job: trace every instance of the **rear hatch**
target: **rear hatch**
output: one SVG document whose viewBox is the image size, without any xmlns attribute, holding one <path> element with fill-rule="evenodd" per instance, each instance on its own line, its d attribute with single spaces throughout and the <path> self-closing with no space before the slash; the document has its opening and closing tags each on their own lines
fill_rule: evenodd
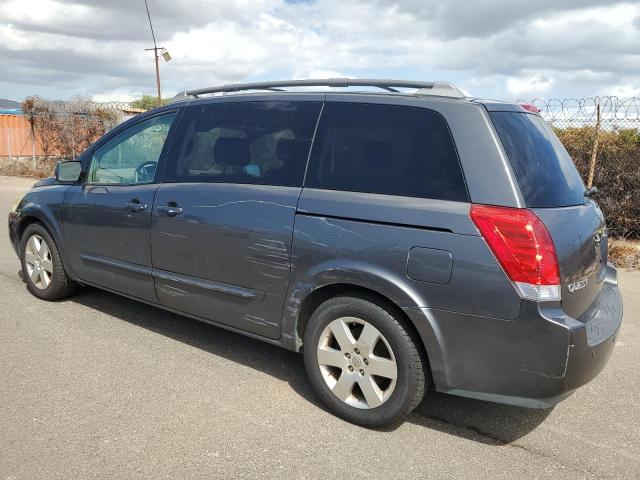
<svg viewBox="0 0 640 480">
<path fill-rule="evenodd" d="M 599 295 L 605 278 L 608 253 L 606 227 L 602 213 L 594 201 L 585 197 L 585 186 L 569 155 L 553 131 L 540 116 L 531 113 L 492 111 L 490 115 L 505 149 L 527 207 L 536 213 L 548 229 L 555 246 L 560 270 L 562 307 L 565 313 L 578 320 Z"/>
</svg>

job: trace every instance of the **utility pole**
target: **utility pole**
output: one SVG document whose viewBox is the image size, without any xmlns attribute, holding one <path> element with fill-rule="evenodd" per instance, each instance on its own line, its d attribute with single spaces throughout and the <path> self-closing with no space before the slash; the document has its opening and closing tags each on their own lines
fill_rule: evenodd
<svg viewBox="0 0 640 480">
<path fill-rule="evenodd" d="M 159 59 L 158 50 L 164 50 L 164 48 L 155 46 L 155 38 L 154 41 L 154 47 L 152 48 L 145 49 L 145 51 L 149 51 L 154 50 L 155 63 L 156 75 L 157 91 L 158 103 L 160 105 L 162 104 L 161 91 L 160 81 L 159 66 Z"/>
<path fill-rule="evenodd" d="M 591 157 L 588 177 L 587 188 L 590 189 L 593 185 L 594 176 L 599 144 L 600 133 L 601 123 L 601 111 L 600 98 L 596 97 L 595 101 L 596 121 L 594 129 L 594 142 Z"/>
</svg>

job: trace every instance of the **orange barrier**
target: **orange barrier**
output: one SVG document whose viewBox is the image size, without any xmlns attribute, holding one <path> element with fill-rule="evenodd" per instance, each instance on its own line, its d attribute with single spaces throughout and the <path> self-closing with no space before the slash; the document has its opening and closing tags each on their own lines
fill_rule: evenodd
<svg viewBox="0 0 640 480">
<path fill-rule="evenodd" d="M 13 157 L 42 156 L 44 153 L 38 141 L 33 139 L 32 135 L 31 126 L 26 117 L 20 115 L 0 114 L 0 156 L 7 157 Z"/>
</svg>

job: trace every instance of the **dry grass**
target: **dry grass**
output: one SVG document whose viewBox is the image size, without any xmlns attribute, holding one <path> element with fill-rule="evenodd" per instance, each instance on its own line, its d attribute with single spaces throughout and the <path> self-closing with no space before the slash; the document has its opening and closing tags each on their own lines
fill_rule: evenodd
<svg viewBox="0 0 640 480">
<path fill-rule="evenodd" d="M 611 239 L 609 246 L 609 259 L 616 267 L 634 270 L 640 270 L 640 241 L 635 240 L 615 239 Z"/>
<path fill-rule="evenodd" d="M 54 169 L 57 162 L 55 159 L 38 159 L 35 169 L 31 160 L 27 161 L 5 161 L 0 164 L 0 175 L 7 176 L 15 176 L 35 178 L 40 179 L 49 177 L 53 175 Z"/>
</svg>

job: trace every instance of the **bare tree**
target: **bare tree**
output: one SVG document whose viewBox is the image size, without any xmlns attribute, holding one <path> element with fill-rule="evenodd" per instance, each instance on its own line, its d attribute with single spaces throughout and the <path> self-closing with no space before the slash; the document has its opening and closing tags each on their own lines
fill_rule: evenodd
<svg viewBox="0 0 640 480">
<path fill-rule="evenodd" d="M 22 109 L 28 117 L 32 130 L 46 158 L 53 157 L 74 158 L 98 138 L 119 123 L 122 114 L 116 109 L 93 102 L 89 99 L 79 97 L 67 102 L 61 102 L 45 100 L 38 97 L 29 97 L 22 103 Z"/>
</svg>

